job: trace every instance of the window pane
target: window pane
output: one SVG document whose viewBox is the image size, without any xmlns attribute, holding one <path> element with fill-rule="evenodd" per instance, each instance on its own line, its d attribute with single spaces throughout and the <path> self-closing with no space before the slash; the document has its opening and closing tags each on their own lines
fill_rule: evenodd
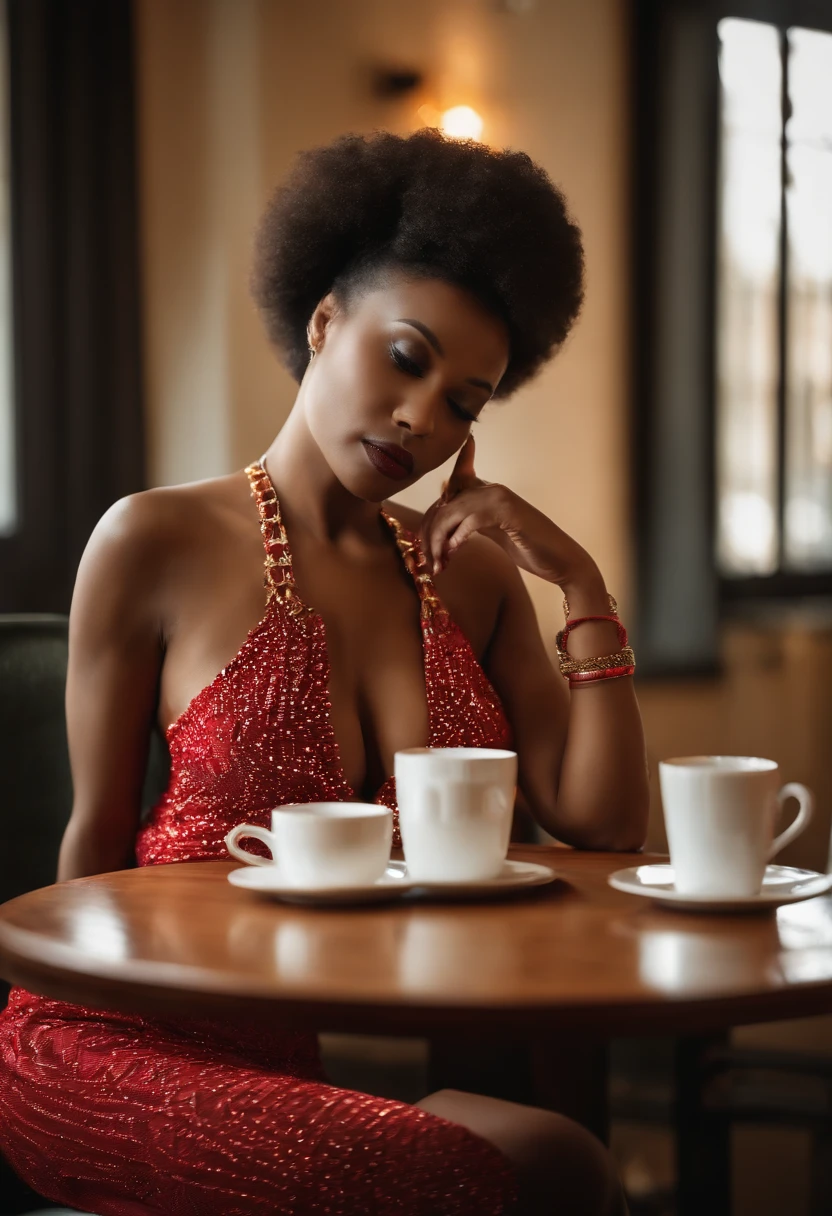
<svg viewBox="0 0 832 1216">
<path fill-rule="evenodd" d="M 719 68 L 721 88 L 719 194 L 717 250 L 717 548 L 719 565 L 726 575 L 768 574 L 775 570 L 778 558 L 777 428 L 779 251 L 781 203 L 781 56 L 778 30 L 767 24 L 726 18 L 719 22 Z"/>
<path fill-rule="evenodd" d="M 12 533 L 16 526 L 16 501 L 12 322 L 9 157 L 9 135 L 7 50 L 5 20 L 6 5 L 0 7 L 0 536 Z"/>
<path fill-rule="evenodd" d="M 785 516 L 785 562 L 791 569 L 807 571 L 832 568 L 832 34 L 793 28 L 789 34 L 789 90 L 793 113 L 787 125 L 789 183 L 787 189 L 788 297 Z"/>
</svg>

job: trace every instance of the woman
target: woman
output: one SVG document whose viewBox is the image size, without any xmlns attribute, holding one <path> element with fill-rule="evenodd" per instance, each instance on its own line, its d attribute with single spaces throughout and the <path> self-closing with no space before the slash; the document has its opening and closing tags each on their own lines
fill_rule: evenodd
<svg viewBox="0 0 832 1216">
<path fill-rule="evenodd" d="M 61 880 L 143 864 L 226 856 L 222 836 L 239 820 L 266 823 L 274 805 L 319 799 L 375 800 L 394 807 L 393 752 L 417 744 L 515 747 L 524 799 L 542 827 L 576 848 L 635 849 L 645 840 L 647 793 L 643 740 L 628 660 L 596 661 L 621 647 L 602 573 L 583 548 L 510 489 L 477 478 L 471 429 L 489 399 L 509 396 L 561 345 L 582 299 L 582 249 L 560 193 L 528 157 L 422 131 L 412 136 L 348 136 L 304 154 L 269 206 L 258 237 L 252 290 L 278 352 L 300 386 L 290 417 L 260 460 L 230 476 L 133 495 L 112 507 L 96 527 L 80 565 L 71 612 L 67 710 L 75 799 L 59 858 Z M 449 1090 L 411 1106 L 328 1086 L 312 1035 L 189 1018 L 153 1019 L 93 1011 L 15 990 L 1 1022 L 0 1135 L 4 1152 L 27 1181 L 51 1198 L 112 1216 L 256 1213 L 549 1213 L 606 1216 L 626 1210 L 606 1151 L 578 1126 L 552 1113 Z M 592 682 L 572 695 L 549 663 L 518 566 L 562 588 L 574 617 L 592 617 L 569 636 L 572 678 Z M 146 821 L 138 824 L 143 770 L 153 719 L 165 728 L 172 764 L 168 788 Z M 443 496 L 424 516 L 386 500 L 456 453 L 456 467 Z"/>
</svg>

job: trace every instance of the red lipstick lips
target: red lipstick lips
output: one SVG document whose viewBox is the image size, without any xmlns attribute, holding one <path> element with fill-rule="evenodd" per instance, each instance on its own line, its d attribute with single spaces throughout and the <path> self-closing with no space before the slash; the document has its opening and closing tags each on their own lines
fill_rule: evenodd
<svg viewBox="0 0 832 1216">
<path fill-rule="evenodd" d="M 362 441 L 368 457 L 373 465 L 382 473 L 395 480 L 404 480 L 412 474 L 413 468 L 413 455 L 397 444 L 378 443 L 366 439 Z"/>
</svg>

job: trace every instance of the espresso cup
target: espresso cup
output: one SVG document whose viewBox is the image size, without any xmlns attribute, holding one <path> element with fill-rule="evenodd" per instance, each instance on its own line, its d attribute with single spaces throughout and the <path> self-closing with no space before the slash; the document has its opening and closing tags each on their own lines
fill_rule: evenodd
<svg viewBox="0 0 832 1216">
<path fill-rule="evenodd" d="M 480 748 L 409 748 L 395 753 L 395 775 L 401 833 L 408 878 L 418 882 L 460 882 L 492 878 L 501 872 L 508 850 L 516 791 L 517 755 L 514 751 Z"/>
<path fill-rule="evenodd" d="M 766 863 L 804 830 L 812 818 L 813 796 L 804 785 L 792 782 L 781 787 L 777 762 L 756 757 L 704 755 L 669 759 L 659 763 L 662 800 L 675 888 L 679 893 L 734 897 L 753 896 L 761 891 Z M 788 828 L 775 838 L 776 820 L 785 801 L 793 796 L 799 802 L 798 814 Z"/>
<path fill-rule="evenodd" d="M 232 857 L 249 864 L 274 867 L 276 880 L 281 885 L 304 888 L 367 886 L 382 877 L 389 861 L 392 838 L 392 813 L 389 808 L 375 804 L 344 802 L 313 802 L 279 807 L 271 811 L 271 829 L 245 823 L 236 826 L 223 838 Z M 271 860 L 242 850 L 238 842 L 247 836 L 265 843 L 272 854 Z"/>
</svg>

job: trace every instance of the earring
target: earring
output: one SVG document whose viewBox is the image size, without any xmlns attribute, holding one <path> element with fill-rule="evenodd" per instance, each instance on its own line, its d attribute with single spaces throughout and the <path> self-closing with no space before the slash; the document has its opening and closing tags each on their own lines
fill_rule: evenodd
<svg viewBox="0 0 832 1216">
<path fill-rule="evenodd" d="M 310 338 L 309 331 L 307 331 L 307 337 L 310 360 L 311 360 L 317 352 L 316 348 L 313 345 Z"/>
</svg>

